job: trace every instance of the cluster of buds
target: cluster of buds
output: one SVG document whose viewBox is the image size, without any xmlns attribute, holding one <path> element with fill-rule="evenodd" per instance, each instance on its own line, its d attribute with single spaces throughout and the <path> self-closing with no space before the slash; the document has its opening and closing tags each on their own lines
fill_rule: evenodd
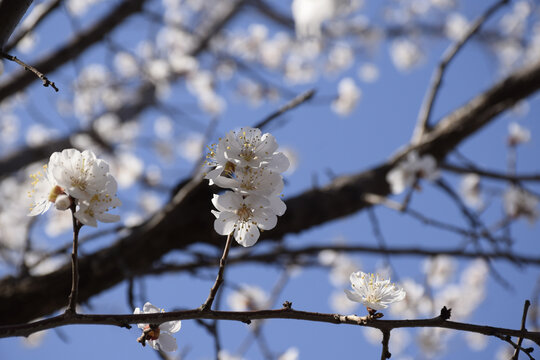
<svg viewBox="0 0 540 360">
<path fill-rule="evenodd" d="M 270 133 L 261 134 L 260 129 L 245 127 L 236 132 L 231 131 L 210 148 L 207 165 L 214 168 L 204 176 L 210 183 L 229 190 L 220 195 L 214 195 L 212 202 L 217 210 L 212 211 L 216 218 L 214 225 L 215 230 L 221 235 L 227 235 L 234 233 L 235 240 L 244 247 L 255 245 L 260 235 L 260 230 L 270 230 L 277 224 L 277 217 L 284 214 L 286 207 L 280 197 L 284 185 L 281 174 L 289 168 L 289 159 L 282 153 L 277 151 L 278 145 L 274 137 Z"/>
<path fill-rule="evenodd" d="M 93 152 L 88 150 L 81 152 L 75 149 L 66 149 L 61 152 L 56 152 L 51 155 L 48 165 L 43 165 L 43 170 L 31 175 L 33 188 L 28 195 L 32 200 L 29 216 L 34 216 L 44 213 L 54 204 L 57 210 L 66 210 L 70 208 L 76 209 L 74 216 L 83 224 L 97 227 L 97 221 L 106 222 L 115 222 L 120 220 L 120 216 L 107 213 L 108 210 L 120 206 L 122 202 L 116 197 L 117 182 L 110 172 L 108 163 L 101 159 L 97 158 Z"/>
</svg>

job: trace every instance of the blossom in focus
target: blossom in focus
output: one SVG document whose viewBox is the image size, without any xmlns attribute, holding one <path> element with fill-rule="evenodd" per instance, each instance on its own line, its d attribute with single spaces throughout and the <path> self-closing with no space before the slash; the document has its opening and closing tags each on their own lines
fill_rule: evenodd
<svg viewBox="0 0 540 360">
<path fill-rule="evenodd" d="M 361 303 L 368 308 L 368 311 L 375 310 L 381 310 L 386 308 L 392 303 L 400 301 L 404 299 L 406 295 L 405 291 L 399 288 L 388 280 L 381 278 L 379 274 L 365 273 L 360 271 L 358 272 L 353 272 L 350 276 L 351 284 L 353 291 L 345 290 L 347 297 L 352 301 Z"/>
<path fill-rule="evenodd" d="M 530 222 L 534 222 L 539 217 L 538 206 L 539 202 L 538 198 L 525 190 L 516 186 L 512 186 L 503 194 L 504 207 L 506 214 L 514 219 L 520 216 L 526 217 Z"/>
<path fill-rule="evenodd" d="M 66 149 L 61 152 L 56 152 L 51 155 L 49 162 L 49 167 L 57 183 L 71 196 L 78 199 L 90 200 L 95 194 L 100 192 L 105 189 L 108 183 L 115 180 L 109 173 L 109 166 L 104 160 L 98 159 L 92 151 L 86 150 L 81 153 L 75 149 Z"/>
<path fill-rule="evenodd" d="M 420 157 L 416 151 L 412 151 L 408 154 L 406 159 L 400 162 L 387 173 L 386 180 L 390 185 L 392 193 L 397 194 L 401 193 L 408 187 L 412 186 L 418 178 L 424 178 L 430 180 L 435 180 L 439 175 L 435 158 L 428 154 L 424 155 Z"/>
<path fill-rule="evenodd" d="M 508 127 L 508 143 L 510 146 L 514 146 L 525 143 L 530 141 L 531 135 L 529 130 L 521 126 L 515 122 L 511 122 Z"/>
<path fill-rule="evenodd" d="M 97 227 L 97 221 L 108 223 L 120 221 L 120 216 L 118 215 L 106 213 L 110 210 L 120 206 L 121 204 L 120 200 L 115 196 L 116 188 L 114 187 L 109 187 L 109 190 L 101 193 L 96 194 L 89 200 L 85 200 L 79 201 L 79 208 L 75 213 L 75 217 L 84 224 Z"/>
<path fill-rule="evenodd" d="M 53 202 L 58 210 L 66 210 L 75 204 L 76 208 L 75 217 L 83 224 L 97 227 L 97 221 L 108 222 L 115 222 L 120 220 L 119 216 L 106 213 L 110 209 L 120 206 L 122 202 L 116 197 L 117 183 L 114 177 L 110 174 L 108 162 L 97 158 L 93 152 L 88 150 L 81 152 L 75 149 L 66 149 L 61 152 L 56 152 L 51 155 L 48 165 L 43 166 L 43 170 L 31 175 L 33 188 L 28 194 L 33 200 L 29 217 L 41 214 L 48 210 Z"/>
<path fill-rule="evenodd" d="M 270 230 L 277 224 L 277 216 L 283 215 L 286 209 L 286 205 L 280 198 L 284 185 L 281 173 L 289 168 L 290 162 L 285 154 L 277 151 L 278 145 L 274 137 L 268 133 L 262 134 L 260 130 L 255 128 L 245 127 L 236 132 L 231 131 L 210 148 L 210 152 L 207 156 L 207 165 L 215 167 L 204 176 L 209 180 L 210 186 L 214 184 L 220 187 L 232 190 L 220 195 L 214 195 L 212 202 L 217 210 L 211 210 L 216 218 L 214 225 L 215 231 L 222 235 L 227 235 L 234 233 L 235 240 L 242 246 L 253 246 L 257 241 L 261 230 Z"/>
<path fill-rule="evenodd" d="M 259 229 L 266 230 L 272 229 L 277 224 L 277 218 L 275 213 L 270 206 L 270 201 L 262 196 L 250 195 L 244 196 L 234 192 L 228 191 L 222 195 L 214 195 L 212 202 L 218 211 L 213 210 L 212 212 L 216 217 L 214 227 L 217 233 L 221 235 L 228 235 L 234 232 L 234 238 L 241 246 L 248 247 L 254 245 L 257 241 L 260 235 Z"/>
<path fill-rule="evenodd" d="M 176 340 L 172 335 L 180 330 L 181 326 L 181 320 L 176 321 L 171 321 L 160 324 L 138 324 L 138 327 L 143 330 L 143 334 L 138 340 L 144 347 L 147 341 L 155 350 L 161 350 L 169 352 L 177 351 L 177 345 Z M 157 307 L 148 302 L 144 304 L 142 311 L 138 306 L 134 311 L 134 314 L 149 314 L 161 312 L 165 311 Z"/>
</svg>

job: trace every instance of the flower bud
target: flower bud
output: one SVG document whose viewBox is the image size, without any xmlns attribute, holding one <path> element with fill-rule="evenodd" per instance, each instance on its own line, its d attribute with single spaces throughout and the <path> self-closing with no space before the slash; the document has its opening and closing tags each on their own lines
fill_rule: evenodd
<svg viewBox="0 0 540 360">
<path fill-rule="evenodd" d="M 58 195 L 56 199 L 55 204 L 56 209 L 63 211 L 69 209 L 72 203 L 72 202 L 71 198 L 67 195 L 63 194 L 59 195 Z"/>
</svg>

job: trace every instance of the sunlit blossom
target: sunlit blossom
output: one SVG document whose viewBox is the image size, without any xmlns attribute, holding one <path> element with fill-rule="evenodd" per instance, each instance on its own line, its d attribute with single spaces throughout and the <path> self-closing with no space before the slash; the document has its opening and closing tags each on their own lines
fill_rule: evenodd
<svg viewBox="0 0 540 360">
<path fill-rule="evenodd" d="M 350 275 L 351 284 L 353 291 L 345 290 L 347 297 L 352 301 L 361 303 L 368 308 L 368 311 L 373 310 L 380 310 L 385 309 L 392 303 L 400 301 L 404 299 L 406 295 L 405 291 L 401 288 L 399 288 L 388 279 L 386 280 L 382 278 L 377 274 L 366 273 L 359 271 Z"/>
<path fill-rule="evenodd" d="M 177 351 L 177 344 L 176 340 L 172 335 L 180 330 L 181 326 L 181 320 L 176 321 L 171 321 L 159 324 L 138 324 L 138 327 L 143 330 L 143 334 L 138 340 L 143 346 L 148 343 L 156 350 L 161 350 L 169 352 Z M 134 311 L 134 314 L 149 314 L 163 312 L 165 311 L 157 307 L 148 302 L 144 304 L 142 311 L 138 306 Z"/>
</svg>

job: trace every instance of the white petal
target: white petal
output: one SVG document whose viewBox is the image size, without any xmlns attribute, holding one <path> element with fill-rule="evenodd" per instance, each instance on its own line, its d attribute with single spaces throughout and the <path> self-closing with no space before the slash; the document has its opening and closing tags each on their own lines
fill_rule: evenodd
<svg viewBox="0 0 540 360">
<path fill-rule="evenodd" d="M 276 215 L 281 216 L 285 213 L 286 209 L 286 204 L 277 196 L 272 196 L 269 198 L 270 204 L 270 208 Z"/>
<path fill-rule="evenodd" d="M 354 292 L 348 290 L 344 290 L 345 293 L 348 299 L 352 301 L 357 302 L 363 303 L 363 300 L 361 296 Z"/>
<path fill-rule="evenodd" d="M 165 351 L 168 352 L 173 352 L 177 350 L 177 343 L 175 338 L 171 335 L 167 333 L 161 333 L 157 341 L 157 343 L 160 349 Z"/>
<path fill-rule="evenodd" d="M 271 211 L 269 210 L 264 209 L 256 211 L 255 211 L 253 215 L 253 221 L 255 221 L 260 229 L 267 230 L 269 230 L 275 227 L 277 223 L 277 218 L 275 214 Z"/>
<path fill-rule="evenodd" d="M 144 314 L 145 313 L 155 313 L 160 312 L 160 309 L 149 302 L 146 302 L 143 307 Z"/>
<path fill-rule="evenodd" d="M 220 212 L 218 216 L 214 222 L 214 228 L 217 233 L 221 235 L 227 235 L 231 233 L 234 229 L 234 227 L 238 220 L 238 215 L 231 212 L 224 211 Z"/>
<path fill-rule="evenodd" d="M 249 247 L 254 245 L 257 241 L 260 235 L 258 227 L 252 224 L 248 224 L 244 226 L 243 225 L 240 229 L 236 228 L 234 235 L 236 241 L 241 245 L 245 247 Z"/>
<path fill-rule="evenodd" d="M 179 320 L 175 321 L 171 321 L 163 323 L 159 326 L 160 330 L 165 331 L 170 333 L 174 333 L 178 332 L 181 328 L 181 321 Z"/>
</svg>

